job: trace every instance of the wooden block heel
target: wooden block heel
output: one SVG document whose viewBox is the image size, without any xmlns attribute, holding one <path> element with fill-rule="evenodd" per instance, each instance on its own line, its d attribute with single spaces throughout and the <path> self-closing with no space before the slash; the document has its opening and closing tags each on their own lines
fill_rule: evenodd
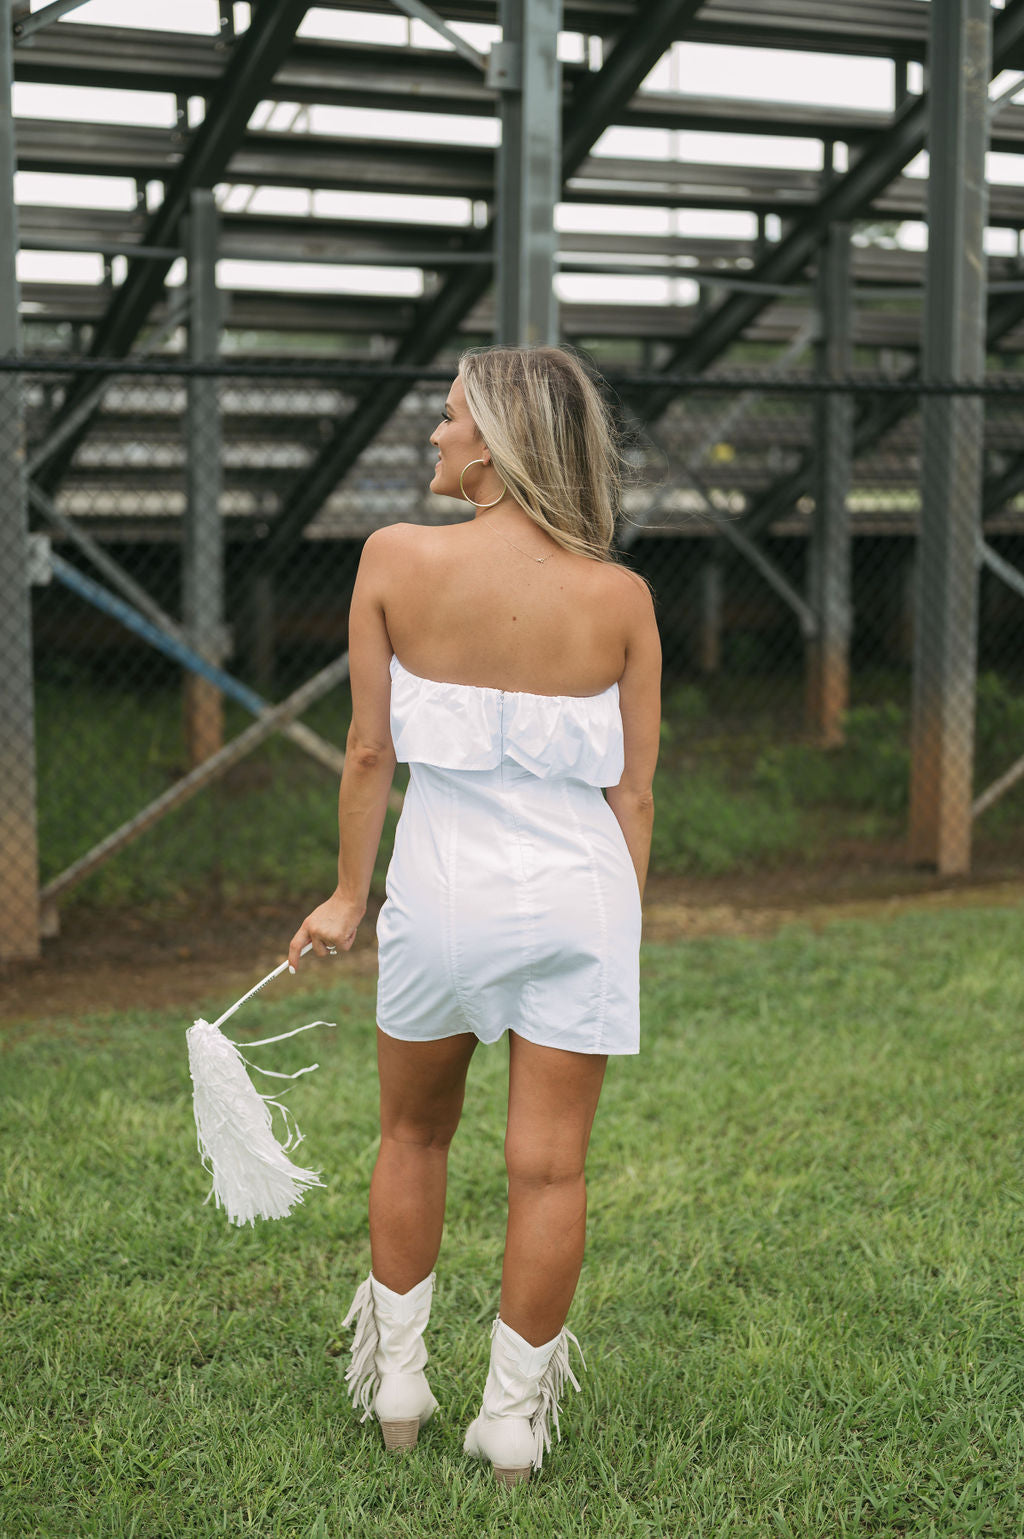
<svg viewBox="0 0 1024 1539">
<path fill-rule="evenodd" d="M 400 1452 L 408 1451 L 416 1445 L 420 1423 L 418 1416 L 410 1419 L 384 1421 L 380 1422 L 386 1450 Z"/>
<path fill-rule="evenodd" d="M 495 1477 L 498 1482 L 509 1486 L 528 1481 L 530 1476 L 532 1466 L 528 1465 L 524 1467 L 500 1467 L 496 1465 L 493 1468 Z"/>
</svg>

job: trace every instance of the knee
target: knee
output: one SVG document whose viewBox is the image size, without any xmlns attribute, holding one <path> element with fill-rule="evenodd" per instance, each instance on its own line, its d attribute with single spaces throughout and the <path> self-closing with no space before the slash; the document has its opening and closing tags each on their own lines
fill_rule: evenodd
<svg viewBox="0 0 1024 1539">
<path fill-rule="evenodd" d="M 510 1186 L 527 1187 L 569 1186 L 583 1181 L 584 1175 L 584 1156 L 576 1150 L 530 1143 L 508 1139 L 505 1146 L 505 1161 Z"/>
<path fill-rule="evenodd" d="M 447 1153 L 458 1125 L 449 1122 L 408 1118 L 398 1118 L 382 1127 L 381 1138 L 382 1144 L 389 1144 L 399 1149 L 435 1153 Z"/>
</svg>

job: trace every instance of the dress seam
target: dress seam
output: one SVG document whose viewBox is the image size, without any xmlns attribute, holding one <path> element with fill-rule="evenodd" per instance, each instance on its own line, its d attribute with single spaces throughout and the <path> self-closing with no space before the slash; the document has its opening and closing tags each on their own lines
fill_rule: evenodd
<svg viewBox="0 0 1024 1539">
<path fill-rule="evenodd" d="M 523 981 L 519 999 L 519 1017 L 527 1016 L 532 1004 L 535 1009 L 536 989 L 535 966 L 535 917 L 529 902 L 528 881 L 521 826 L 516 815 L 514 798 L 505 799 L 505 691 L 499 691 L 499 776 L 502 806 L 507 809 L 519 867 L 519 879 L 515 884 L 518 912 L 523 934 Z M 516 1029 L 512 1023 L 506 1023 L 503 1030 Z"/>
<path fill-rule="evenodd" d="M 587 865 L 594 893 L 600 934 L 598 999 L 595 1028 L 597 1045 L 592 1051 L 603 1052 L 607 1033 L 609 950 L 607 911 L 591 846 L 578 813 L 572 802 L 569 779 L 562 780 L 563 798 L 568 816 L 574 825 L 582 849 L 586 851 Z"/>
<path fill-rule="evenodd" d="M 476 1030 L 473 1012 L 468 1008 L 460 976 L 461 952 L 457 939 L 455 919 L 456 884 L 455 879 L 456 847 L 458 824 L 455 787 L 446 778 L 442 779 L 450 806 L 445 854 L 445 865 L 444 876 L 446 888 L 443 910 L 446 935 L 446 947 L 452 990 L 464 1020 L 469 1023 L 471 1030 Z"/>
<path fill-rule="evenodd" d="M 518 863 L 520 879 L 516 883 L 517 904 L 523 931 L 523 981 L 520 997 L 520 1015 L 528 1018 L 530 1009 L 536 1009 L 537 982 L 536 977 L 536 915 L 529 901 L 529 887 L 530 879 L 526 865 L 523 832 L 515 811 L 514 803 L 510 801 L 508 807 Z M 517 1029 L 516 1025 L 508 1023 L 505 1029 Z"/>
</svg>

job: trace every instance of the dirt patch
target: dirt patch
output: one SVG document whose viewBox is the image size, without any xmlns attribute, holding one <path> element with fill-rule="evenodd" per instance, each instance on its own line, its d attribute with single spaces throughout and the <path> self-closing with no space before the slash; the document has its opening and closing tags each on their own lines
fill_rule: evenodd
<svg viewBox="0 0 1024 1539">
<path fill-rule="evenodd" d="M 73 1017 L 100 1011 L 180 1009 L 193 1015 L 220 1013 L 285 957 L 292 933 L 307 908 L 256 907 L 246 909 L 187 913 L 152 917 L 134 912 L 92 914 L 79 908 L 71 912 L 58 938 L 44 941 L 40 961 L 0 965 L 0 1023 L 53 1016 Z M 330 962 L 307 957 L 301 967 L 322 981 L 321 969 L 339 967 L 360 975 L 373 975 L 376 969 L 375 908 L 364 920 L 352 951 Z"/>
<path fill-rule="evenodd" d="M 839 920 L 857 918 L 882 918 L 903 912 L 974 906 L 1024 906 L 1024 880 L 1001 879 L 985 882 L 940 884 L 933 880 L 932 885 L 855 895 L 837 886 L 831 890 L 809 891 L 797 882 L 789 892 L 779 889 L 767 895 L 741 892 L 725 900 L 712 890 L 697 894 L 690 886 L 681 901 L 668 894 L 655 895 L 651 890 L 645 905 L 644 940 L 667 941 L 680 938 L 716 935 L 770 935 L 786 924 L 798 921 L 818 930 Z"/>
<path fill-rule="evenodd" d="M 178 1009 L 186 1016 L 219 1013 L 282 959 L 296 924 L 319 897 L 286 908 L 256 904 L 235 910 L 188 911 L 170 916 L 71 910 L 59 938 L 46 941 L 38 962 L 0 965 L 0 1023 L 77 1016 L 103 1011 Z M 968 879 L 948 880 L 902 866 L 892 853 L 839 849 L 829 867 L 795 867 L 743 876 L 693 879 L 651 875 L 644 899 L 644 939 L 653 942 L 712 935 L 768 935 L 794 919 L 818 927 L 850 917 L 881 917 L 909 910 L 972 906 L 1024 906 L 1024 881 L 1019 870 L 991 864 Z M 376 970 L 376 920 L 379 904 L 371 905 L 350 952 L 330 961 L 305 960 L 306 976 L 325 982 L 334 968 L 372 983 Z"/>
</svg>

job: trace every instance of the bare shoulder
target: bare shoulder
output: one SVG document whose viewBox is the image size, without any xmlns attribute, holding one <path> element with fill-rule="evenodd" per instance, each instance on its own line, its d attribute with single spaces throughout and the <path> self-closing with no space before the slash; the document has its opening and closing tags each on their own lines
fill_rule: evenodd
<svg viewBox="0 0 1024 1539">
<path fill-rule="evenodd" d="M 399 522 L 378 527 L 369 534 L 364 542 L 360 557 L 360 572 L 365 575 L 363 580 L 383 590 L 385 586 L 390 590 L 396 581 L 400 584 L 414 572 L 422 573 L 425 564 L 431 561 L 434 548 L 432 537 L 437 532 L 430 526 Z"/>
<path fill-rule="evenodd" d="M 608 600 L 619 606 L 623 613 L 634 619 L 654 615 L 653 595 L 647 582 L 638 574 L 629 568 L 616 562 L 604 563 L 603 577 Z"/>
<path fill-rule="evenodd" d="M 423 532 L 421 526 L 400 522 L 377 527 L 367 536 L 362 548 L 362 555 L 372 561 L 388 555 L 394 555 L 414 544 L 417 536 Z"/>
<path fill-rule="evenodd" d="M 640 675 L 654 679 L 660 675 L 661 647 L 652 591 L 646 581 L 630 568 L 617 564 L 610 565 L 606 576 L 607 588 L 606 610 L 617 615 L 619 633 L 625 648 L 626 670 L 621 683 Z"/>
</svg>

